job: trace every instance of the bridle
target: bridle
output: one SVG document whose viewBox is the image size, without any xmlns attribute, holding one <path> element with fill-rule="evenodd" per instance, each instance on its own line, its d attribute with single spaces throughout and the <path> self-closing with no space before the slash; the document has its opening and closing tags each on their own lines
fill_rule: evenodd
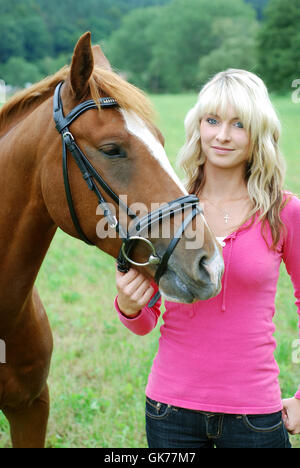
<svg viewBox="0 0 300 468">
<path fill-rule="evenodd" d="M 203 212 L 195 195 L 187 195 L 167 203 L 157 210 L 155 210 L 140 218 L 116 195 L 92 165 L 76 143 L 74 137 L 68 127 L 84 112 L 91 109 L 97 109 L 96 103 L 92 100 L 88 100 L 77 105 L 68 115 L 64 116 L 61 94 L 62 81 L 56 87 L 53 100 L 53 112 L 56 128 L 62 137 L 62 160 L 64 185 L 70 214 L 75 228 L 80 238 L 89 245 L 94 245 L 83 232 L 74 207 L 69 181 L 67 163 L 67 150 L 71 153 L 87 184 L 89 189 L 95 193 L 110 227 L 115 229 L 122 240 L 122 244 L 117 261 L 119 271 L 127 272 L 130 268 L 130 263 L 137 266 L 158 265 L 154 278 L 157 284 L 167 268 L 168 261 L 186 228 L 196 215 Z M 161 258 L 158 254 L 152 242 L 148 239 L 139 235 L 153 224 L 161 221 L 165 218 L 180 212 L 182 213 L 189 206 L 192 211 L 186 216 Z M 126 232 L 113 213 L 99 189 L 97 183 L 105 191 L 107 195 L 123 209 L 131 219 L 135 220 L 134 227 Z M 143 241 L 152 251 L 146 263 L 138 263 L 132 260 L 129 256 L 134 244 L 138 241 Z M 117 101 L 110 97 L 101 97 L 99 101 L 101 108 L 111 108 L 118 107 Z"/>
</svg>

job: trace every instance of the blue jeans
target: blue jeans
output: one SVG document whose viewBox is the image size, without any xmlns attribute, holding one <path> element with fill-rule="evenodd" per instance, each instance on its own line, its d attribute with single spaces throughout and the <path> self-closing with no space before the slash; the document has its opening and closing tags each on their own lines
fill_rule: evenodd
<svg viewBox="0 0 300 468">
<path fill-rule="evenodd" d="M 281 412 L 259 415 L 243 415 L 212 413 L 185 409 L 157 402 L 146 397 L 146 429 L 149 448 L 256 448 L 291 448 L 288 434 L 282 419 Z"/>
</svg>

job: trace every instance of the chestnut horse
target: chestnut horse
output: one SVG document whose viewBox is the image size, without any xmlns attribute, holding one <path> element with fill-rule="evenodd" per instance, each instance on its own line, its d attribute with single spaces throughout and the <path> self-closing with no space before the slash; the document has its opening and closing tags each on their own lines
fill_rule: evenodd
<svg viewBox="0 0 300 468">
<path fill-rule="evenodd" d="M 75 216 L 86 238 L 98 248 L 117 258 L 122 242 L 119 236 L 98 237 L 96 227 L 99 220 L 98 201 L 94 193 L 87 189 L 88 176 L 84 178 L 68 148 L 68 178 L 75 215 L 71 217 L 62 172 L 62 141 L 53 119 L 53 94 L 61 81 L 59 101 L 65 116 L 88 99 L 98 104 L 84 112 L 70 124 L 65 136 L 71 135 L 95 169 L 117 195 L 127 194 L 129 207 L 133 202 L 142 202 L 150 212 L 152 203 L 166 203 L 188 195 L 176 176 L 164 152 L 162 136 L 151 120 L 149 102 L 141 92 L 114 73 L 99 46 L 91 47 L 90 33 L 86 33 L 79 40 L 75 48 L 71 65 L 20 93 L 7 102 L 0 113 L 0 179 L 2 188 L 0 210 L 0 343 L 5 345 L 5 362 L 0 362 L 0 407 L 10 424 L 13 447 L 44 447 L 49 408 L 47 380 L 52 352 L 52 335 L 44 308 L 34 284 L 47 251 L 58 226 L 72 237 L 81 237 L 74 223 Z M 156 261 L 159 253 L 170 250 L 159 283 L 160 290 L 168 297 L 181 302 L 190 302 L 211 297 L 219 293 L 223 264 L 217 243 L 200 212 L 182 230 L 182 238 L 170 249 L 170 239 L 155 238 L 150 245 Z M 201 230 L 204 244 L 196 249 L 187 249 L 184 241 L 196 224 L 196 230 Z M 150 277 L 154 277 L 159 266 L 155 261 L 139 268 Z M 117 101 L 117 105 L 102 109 L 98 102 L 100 97 L 110 97 L 108 104 Z M 172 216 L 172 223 L 182 222 L 182 212 Z M 138 250 L 150 250 L 145 242 Z M 103 193 L 93 178 L 92 183 Z M 115 204 L 106 193 L 106 199 Z"/>
</svg>

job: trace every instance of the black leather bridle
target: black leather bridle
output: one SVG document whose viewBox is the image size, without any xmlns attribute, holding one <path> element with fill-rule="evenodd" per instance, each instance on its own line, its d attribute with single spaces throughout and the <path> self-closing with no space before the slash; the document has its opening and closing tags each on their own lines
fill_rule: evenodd
<svg viewBox="0 0 300 468">
<path fill-rule="evenodd" d="M 110 227 L 116 229 L 122 241 L 122 245 L 118 257 L 118 269 L 126 273 L 130 268 L 130 264 L 141 266 L 152 264 L 158 266 L 154 278 L 157 284 L 166 270 L 169 259 L 186 228 L 198 213 L 203 213 L 196 195 L 187 195 L 167 203 L 162 207 L 140 218 L 116 195 L 92 165 L 76 143 L 74 137 L 68 127 L 84 112 L 91 109 L 97 109 L 96 103 L 92 100 L 88 100 L 76 106 L 68 115 L 64 117 L 63 106 L 60 93 L 63 81 L 56 86 L 53 101 L 53 111 L 56 128 L 62 137 L 62 156 L 64 185 L 70 213 L 74 226 L 80 238 L 89 245 L 94 245 L 84 233 L 77 217 L 72 198 L 68 174 L 67 161 L 67 149 L 71 153 L 87 184 L 89 189 L 95 193 Z M 141 236 L 142 232 L 153 224 L 161 221 L 165 218 L 180 212 L 182 213 L 188 206 L 192 209 L 186 217 L 172 239 L 162 257 L 158 255 L 154 246 L 150 240 Z M 133 228 L 126 232 L 113 213 L 100 191 L 97 184 L 105 191 L 107 195 L 125 211 L 130 218 L 135 220 Z M 143 241 L 152 251 L 146 263 L 138 263 L 129 258 L 130 252 L 137 241 Z M 118 107 L 117 101 L 110 97 L 104 97 L 99 100 L 101 108 L 109 108 Z"/>
</svg>

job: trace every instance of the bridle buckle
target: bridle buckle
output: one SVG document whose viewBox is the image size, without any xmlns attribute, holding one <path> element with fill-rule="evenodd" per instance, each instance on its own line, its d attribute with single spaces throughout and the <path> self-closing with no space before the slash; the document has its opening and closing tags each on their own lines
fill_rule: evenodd
<svg viewBox="0 0 300 468">
<path fill-rule="evenodd" d="M 71 132 L 67 131 L 63 133 L 62 136 L 65 141 L 66 141 L 68 137 L 70 138 L 73 143 L 75 141 L 74 137 Z"/>
</svg>

